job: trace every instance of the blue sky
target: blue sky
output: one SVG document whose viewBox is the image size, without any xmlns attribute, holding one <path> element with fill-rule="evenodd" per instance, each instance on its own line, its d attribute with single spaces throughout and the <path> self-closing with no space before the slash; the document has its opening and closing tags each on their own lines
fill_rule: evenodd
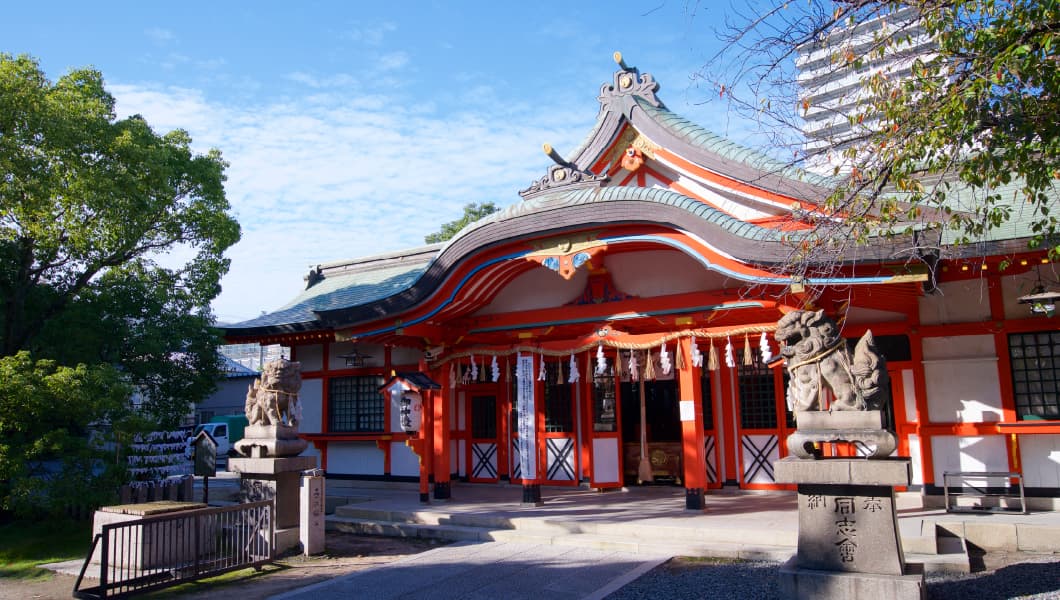
<svg viewBox="0 0 1060 600">
<path fill-rule="evenodd" d="M 519 201 L 518 191 L 542 175 L 549 162 L 540 149 L 546 141 L 565 154 L 578 145 L 595 121 L 600 85 L 612 79 L 614 50 L 661 83 L 660 96 L 671 109 L 723 135 L 739 138 L 747 128 L 728 120 L 724 106 L 690 77 L 718 47 L 713 27 L 724 20 L 724 4 L 653 0 L 611 2 L 17 2 L 5 7 L 0 27 L 0 51 L 37 56 L 49 78 L 56 79 L 71 68 L 92 65 L 102 72 L 123 116 L 140 112 L 156 130 L 187 129 L 199 150 L 218 147 L 230 164 L 226 193 L 243 228 L 243 240 L 228 252 L 233 264 L 213 307 L 220 321 L 239 321 L 282 306 L 305 286 L 302 278 L 313 264 L 416 246 L 442 223 L 459 217 L 465 203 L 492 201 L 503 207 Z"/>
</svg>

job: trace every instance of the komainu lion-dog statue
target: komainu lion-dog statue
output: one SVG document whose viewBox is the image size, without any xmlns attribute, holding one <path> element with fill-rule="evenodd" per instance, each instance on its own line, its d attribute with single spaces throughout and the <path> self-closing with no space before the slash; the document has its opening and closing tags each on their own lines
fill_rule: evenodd
<svg viewBox="0 0 1060 600">
<path fill-rule="evenodd" d="M 790 378 L 786 394 L 788 407 L 795 415 L 797 430 L 788 436 L 787 445 L 790 453 L 801 458 L 820 458 L 822 454 L 821 443 L 852 442 L 869 457 L 886 457 L 894 451 L 897 441 L 892 433 L 884 429 L 881 410 L 889 392 L 889 381 L 884 358 L 877 352 L 872 332 L 868 331 L 858 340 L 852 356 L 835 322 L 821 311 L 796 310 L 785 315 L 779 320 L 774 336 L 780 345 L 780 354 L 784 357 Z"/>
<path fill-rule="evenodd" d="M 774 336 L 780 344 L 780 353 L 787 361 L 786 366 L 791 377 L 787 393 L 788 409 L 794 411 L 825 410 L 879 410 L 882 392 L 888 388 L 888 377 L 882 357 L 876 352 L 874 339 L 871 331 L 866 332 L 858 342 L 851 358 L 844 338 L 840 336 L 836 323 L 819 311 L 793 311 L 780 319 Z M 823 402 L 825 386 L 832 391 L 832 400 L 826 407 Z"/>
<path fill-rule="evenodd" d="M 300 363 L 281 359 L 265 364 L 260 377 L 249 386 L 245 405 L 246 415 L 250 425 L 285 425 L 297 428 L 301 413 L 298 396 L 301 385 Z"/>
</svg>

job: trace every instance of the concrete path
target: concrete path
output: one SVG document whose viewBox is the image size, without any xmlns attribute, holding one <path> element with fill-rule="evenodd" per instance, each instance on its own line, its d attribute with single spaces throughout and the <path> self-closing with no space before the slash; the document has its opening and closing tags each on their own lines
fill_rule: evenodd
<svg viewBox="0 0 1060 600">
<path fill-rule="evenodd" d="M 560 546 L 502 542 L 461 542 L 411 556 L 398 561 L 275 596 L 274 600 L 388 599 L 407 598 L 451 598 L 493 600 L 497 598 L 534 600 L 551 599 L 601 599 L 667 560 L 669 556 L 638 554 Z"/>
</svg>

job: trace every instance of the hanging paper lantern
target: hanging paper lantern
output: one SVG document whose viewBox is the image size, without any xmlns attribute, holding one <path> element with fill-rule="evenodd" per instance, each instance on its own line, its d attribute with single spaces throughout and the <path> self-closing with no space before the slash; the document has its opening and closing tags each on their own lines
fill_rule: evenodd
<svg viewBox="0 0 1060 600">
<path fill-rule="evenodd" d="M 768 364 L 773 357 L 770 346 L 765 331 L 761 332 L 759 343 L 761 358 L 763 364 Z"/>
<path fill-rule="evenodd" d="M 654 381 L 656 379 L 656 375 L 654 366 L 654 362 L 649 348 L 646 354 L 644 373 L 644 380 Z"/>
<path fill-rule="evenodd" d="M 743 352 L 743 366 L 751 366 L 753 363 L 753 359 L 750 346 L 749 341 L 748 335 L 745 333 L 744 347 Z"/>
<path fill-rule="evenodd" d="M 577 383 L 580 379 L 580 374 L 578 369 L 576 357 L 573 351 L 570 356 L 569 367 L 569 376 L 568 383 Z"/>
<path fill-rule="evenodd" d="M 540 366 L 538 376 L 538 381 L 546 381 L 547 377 L 547 374 L 544 357 L 543 353 L 539 354 Z"/>
<path fill-rule="evenodd" d="M 719 370 L 720 366 L 718 357 L 716 349 L 713 345 L 713 341 L 711 339 L 708 357 L 708 369 L 711 371 L 715 371 Z"/>
<path fill-rule="evenodd" d="M 639 380 L 639 366 L 637 361 L 636 352 L 632 350 L 630 352 L 630 357 L 628 365 L 629 371 L 629 375 L 630 381 L 635 381 Z"/>
<path fill-rule="evenodd" d="M 498 382 L 500 378 L 500 371 L 496 354 L 492 358 L 491 368 L 492 374 L 492 382 Z"/>
<path fill-rule="evenodd" d="M 731 342 L 731 338 L 727 338 L 727 343 L 725 349 L 725 363 L 728 368 L 734 368 L 736 365 L 733 346 Z"/>
<path fill-rule="evenodd" d="M 671 373 L 673 365 L 671 355 L 667 351 L 665 343 L 661 347 L 659 358 L 660 360 L 660 367 L 664 375 L 668 375 Z"/>
<path fill-rule="evenodd" d="M 603 348 L 602 344 L 598 344 L 598 349 L 596 355 L 596 373 L 599 375 L 603 375 L 607 370 L 607 363 L 605 354 Z"/>
</svg>

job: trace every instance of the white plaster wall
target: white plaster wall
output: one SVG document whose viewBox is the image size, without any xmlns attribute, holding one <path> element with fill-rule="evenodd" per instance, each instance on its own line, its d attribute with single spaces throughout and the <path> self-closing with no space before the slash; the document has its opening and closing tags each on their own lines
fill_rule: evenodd
<svg viewBox="0 0 1060 600">
<path fill-rule="evenodd" d="M 377 447 L 375 442 L 334 442 L 328 444 L 328 472 L 334 474 L 379 475 L 384 475 L 384 452 Z"/>
<path fill-rule="evenodd" d="M 995 422 L 1001 420 L 1001 392 L 993 337 L 989 335 L 925 338 L 923 342 L 924 363 L 929 419 L 935 422 Z"/>
<path fill-rule="evenodd" d="M 295 352 L 295 360 L 301 363 L 301 368 L 302 372 L 318 371 L 323 369 L 323 344 L 309 345 L 297 346 Z"/>
<path fill-rule="evenodd" d="M 416 454 L 403 442 L 391 442 L 391 475 L 396 476 L 419 476 L 419 460 Z"/>
<path fill-rule="evenodd" d="M 588 265 L 585 265 L 574 273 L 570 280 L 566 280 L 557 273 L 542 266 L 531 270 L 518 276 L 501 290 L 488 305 L 479 310 L 476 314 L 483 315 L 548 308 L 564 305 L 575 299 L 584 291 L 589 271 Z"/>
<path fill-rule="evenodd" d="M 618 290 L 637 297 L 651 297 L 710 290 L 724 289 L 729 284 L 736 285 L 722 275 L 708 269 L 690 257 L 679 251 L 663 250 L 617 253 L 606 256 L 604 262 Z"/>
<path fill-rule="evenodd" d="M 405 367 L 418 369 L 419 362 L 422 357 L 422 353 L 419 349 L 402 347 L 393 347 L 391 350 L 391 364 L 397 367 Z"/>
<path fill-rule="evenodd" d="M 989 471 L 1008 471 L 1009 467 L 1005 445 L 1005 436 L 992 435 L 990 436 L 935 436 L 931 438 L 935 485 L 943 486 L 943 472 L 968 471 L 976 472 Z"/>
<path fill-rule="evenodd" d="M 1024 485 L 1030 487 L 1060 487 L 1060 435 L 1050 434 L 1019 435 L 1020 455 L 1021 467 L 1024 478 Z"/>
<path fill-rule="evenodd" d="M 903 398 L 907 422 L 915 422 L 919 421 L 919 416 L 917 412 L 915 390 L 914 375 L 912 369 L 906 369 L 901 371 L 901 375 L 903 387 Z"/>
<path fill-rule="evenodd" d="M 620 481 L 619 443 L 617 438 L 599 438 L 593 440 L 593 479 L 595 483 L 616 483 Z"/>
<path fill-rule="evenodd" d="M 1056 282 L 1060 281 L 1060 266 L 1053 264 L 1047 264 L 1020 275 L 1002 277 L 1002 292 L 1004 311 L 1006 319 L 1023 319 L 1033 316 L 1028 305 L 1018 303 L 1018 298 L 1023 295 L 1030 294 L 1038 283 L 1038 274 L 1040 273 L 1042 283 L 1048 290 L 1060 291 L 1060 285 Z"/>
<path fill-rule="evenodd" d="M 853 306 L 847 311 L 846 324 L 868 324 L 886 322 L 897 322 L 904 321 L 906 317 L 904 313 L 863 308 Z"/>
<path fill-rule="evenodd" d="M 987 282 L 981 278 L 964 281 L 950 282 L 941 284 L 938 291 L 920 298 L 919 303 L 920 320 L 923 325 L 943 324 L 986 321 L 990 318 Z"/>
<path fill-rule="evenodd" d="M 329 363 L 328 367 L 330 370 L 343 369 L 347 368 L 345 359 L 340 356 L 348 354 L 356 348 L 357 353 L 368 357 L 366 366 L 382 367 L 385 363 L 385 352 L 382 345 L 363 344 L 350 342 L 335 342 L 330 345 L 329 352 Z"/>
<path fill-rule="evenodd" d="M 919 436 L 915 434 L 908 435 L 909 453 L 911 461 L 912 477 L 912 484 L 917 485 L 922 485 L 924 481 L 923 476 L 923 468 L 922 451 Z"/>
<path fill-rule="evenodd" d="M 299 425 L 299 431 L 307 433 L 318 433 L 322 431 L 322 415 L 323 379 L 304 379 L 299 394 L 299 400 L 302 406 L 302 419 Z"/>
<path fill-rule="evenodd" d="M 949 359 L 982 358 L 987 357 L 992 358 L 996 357 L 993 335 L 970 335 L 963 336 L 928 337 L 922 340 L 923 357 L 925 361 Z"/>
</svg>

